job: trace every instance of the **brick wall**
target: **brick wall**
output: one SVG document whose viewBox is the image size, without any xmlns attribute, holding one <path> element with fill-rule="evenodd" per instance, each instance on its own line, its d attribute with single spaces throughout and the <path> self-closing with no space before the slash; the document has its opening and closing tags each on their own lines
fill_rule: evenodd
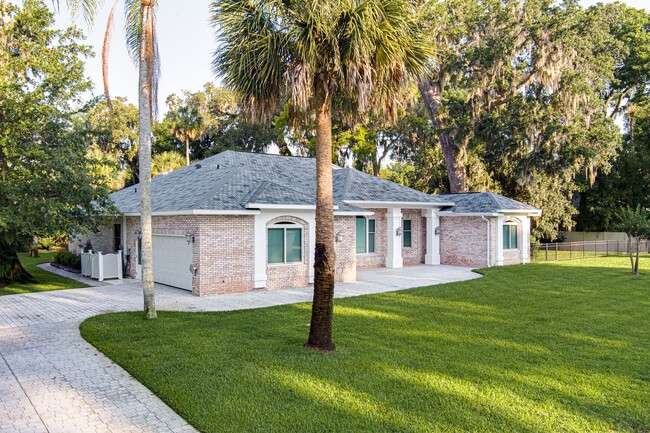
<svg viewBox="0 0 650 433">
<path fill-rule="evenodd" d="M 412 237 L 411 248 L 402 248 L 403 261 L 404 265 L 414 265 L 423 264 L 425 260 L 426 250 L 426 218 L 422 216 L 422 211 L 417 209 L 402 209 L 403 220 L 411 220 Z"/>
<path fill-rule="evenodd" d="M 205 295 L 242 292 L 253 290 L 254 250 L 254 216 L 246 215 L 221 215 L 217 216 L 198 216 L 198 235 L 196 239 L 200 255 L 199 268 L 194 284 L 194 293 L 201 296 Z"/>
<path fill-rule="evenodd" d="M 337 216 L 335 219 L 335 234 L 342 236 L 341 242 L 335 242 L 336 258 L 336 263 L 335 280 L 338 282 L 352 282 L 356 281 L 357 254 L 356 253 L 356 217 L 347 217 Z"/>
<path fill-rule="evenodd" d="M 478 267 L 485 267 L 487 264 L 487 257 L 486 244 L 487 240 L 486 225 L 486 221 L 479 217 L 448 217 L 442 216 L 440 219 L 440 251 L 442 264 Z"/>
</svg>

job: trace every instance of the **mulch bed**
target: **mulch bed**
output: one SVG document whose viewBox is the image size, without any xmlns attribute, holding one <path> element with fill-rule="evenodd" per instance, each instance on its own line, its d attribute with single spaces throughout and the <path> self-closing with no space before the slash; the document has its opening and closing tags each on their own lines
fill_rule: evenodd
<svg viewBox="0 0 650 433">
<path fill-rule="evenodd" d="M 56 268 L 67 271 L 72 273 L 79 274 L 81 273 L 81 270 L 79 269 L 69 267 L 58 263 L 52 262 L 51 261 L 50 265 Z"/>
</svg>

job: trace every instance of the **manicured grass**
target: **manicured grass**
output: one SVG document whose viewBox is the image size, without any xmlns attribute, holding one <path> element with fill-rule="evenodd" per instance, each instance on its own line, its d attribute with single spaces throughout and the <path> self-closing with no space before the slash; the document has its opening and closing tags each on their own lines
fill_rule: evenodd
<svg viewBox="0 0 650 433">
<path fill-rule="evenodd" d="M 338 300 L 335 309 L 335 340 L 339 350 L 327 356 L 303 350 L 311 306 L 300 304 L 254 310 L 219 313 L 187 313 L 161 312 L 158 321 L 144 321 L 139 313 L 120 313 L 92 317 L 80 325 L 83 336 L 152 390 L 195 427 L 204 432 L 231 431 L 322 432 L 648 432 L 650 426 L 650 258 L 642 258 L 642 276 L 630 276 L 627 258 L 621 257 L 488 269 L 479 280 Z"/>
<path fill-rule="evenodd" d="M 34 284 L 14 284 L 0 288 L 0 296 L 4 295 L 19 294 L 48 291 L 67 289 L 88 287 L 87 285 L 43 270 L 36 266 L 39 264 L 52 262 L 55 252 L 41 252 L 37 258 L 30 257 L 28 253 L 21 253 L 18 255 L 22 265 L 38 282 Z"/>
</svg>

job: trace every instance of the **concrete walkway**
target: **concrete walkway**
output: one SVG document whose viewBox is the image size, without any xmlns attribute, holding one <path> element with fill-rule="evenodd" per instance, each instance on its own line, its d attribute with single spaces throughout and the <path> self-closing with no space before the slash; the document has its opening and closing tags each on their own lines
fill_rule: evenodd
<svg viewBox="0 0 650 433">
<path fill-rule="evenodd" d="M 142 309 L 141 283 L 125 284 L 0 297 L 0 432 L 192 432 L 196 431 L 141 384 L 82 339 L 77 328 L 84 319 L 101 313 Z M 199 298 L 185 291 L 156 285 L 156 301 L 158 310 L 197 311 L 220 311 L 252 308 L 311 301 L 312 288 L 263 291 Z M 481 277 L 467 268 L 448 266 L 417 266 L 400 269 L 379 269 L 359 271 L 357 283 L 337 284 L 336 298 L 399 290 L 414 287 L 471 279 Z"/>
</svg>

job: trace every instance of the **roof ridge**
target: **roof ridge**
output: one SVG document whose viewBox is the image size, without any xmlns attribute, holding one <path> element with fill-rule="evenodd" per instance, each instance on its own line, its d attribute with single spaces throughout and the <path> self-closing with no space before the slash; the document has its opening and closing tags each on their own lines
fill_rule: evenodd
<svg viewBox="0 0 650 433">
<path fill-rule="evenodd" d="M 341 199 L 343 202 L 346 198 L 349 190 L 350 184 L 351 174 L 353 169 L 349 167 L 345 167 L 344 169 L 346 174 L 345 175 L 345 181 Z"/>
<path fill-rule="evenodd" d="M 257 182 L 255 186 L 249 189 L 248 193 L 243 197 L 240 204 L 244 205 L 251 202 L 252 199 L 260 194 L 266 188 L 270 181 L 264 179 L 258 182 Z"/>
<path fill-rule="evenodd" d="M 209 199 L 213 197 L 216 192 L 229 180 L 232 178 L 235 173 L 235 167 L 229 167 L 222 169 L 214 169 L 217 170 L 221 170 L 225 172 L 224 177 L 215 183 L 214 187 L 210 189 L 208 193 L 196 202 L 195 207 L 197 209 L 201 209 L 201 205 L 202 206 L 207 203 Z"/>
</svg>

